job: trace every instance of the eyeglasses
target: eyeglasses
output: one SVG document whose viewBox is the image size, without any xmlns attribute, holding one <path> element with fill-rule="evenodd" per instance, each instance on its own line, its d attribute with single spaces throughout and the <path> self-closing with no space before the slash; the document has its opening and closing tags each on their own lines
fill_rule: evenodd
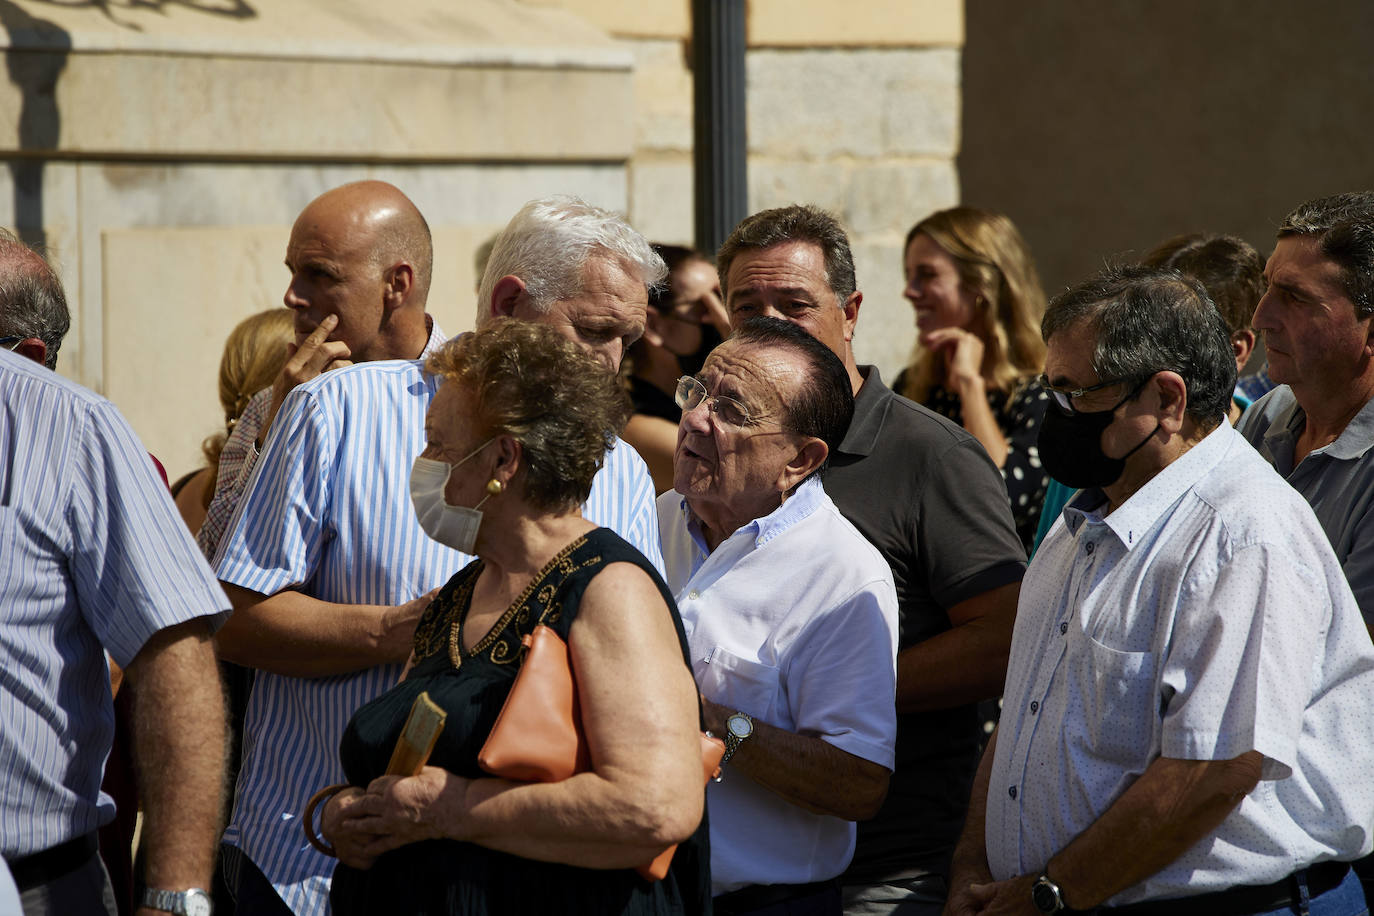
<svg viewBox="0 0 1374 916">
<path fill-rule="evenodd" d="M 747 426 L 751 419 L 748 409 L 737 400 L 724 396 L 710 396 L 702 383 L 692 376 L 684 376 L 679 379 L 675 395 L 675 404 L 685 412 L 694 409 L 704 401 L 708 402 L 708 409 L 727 425 L 741 428 Z"/>
<path fill-rule="evenodd" d="M 1050 384 L 1047 375 L 1041 374 L 1038 379 L 1040 386 L 1051 395 L 1060 411 L 1069 416 L 1080 412 L 1074 406 L 1072 401 L 1085 394 L 1119 384 L 1136 380 L 1134 377 L 1120 377 L 1101 382 L 1094 385 L 1070 389 L 1058 388 Z M 1127 397 L 1126 400 L 1133 396 L 1153 375 L 1147 375 Z"/>
</svg>

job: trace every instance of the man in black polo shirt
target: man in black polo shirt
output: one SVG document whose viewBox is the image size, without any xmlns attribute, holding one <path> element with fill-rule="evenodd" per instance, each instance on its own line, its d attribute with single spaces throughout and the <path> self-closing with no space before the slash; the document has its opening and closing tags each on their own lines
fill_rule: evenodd
<svg viewBox="0 0 1374 916">
<path fill-rule="evenodd" d="M 805 328 L 841 357 L 856 393 L 854 419 L 824 478 L 825 490 L 844 515 L 878 548 L 890 564 L 899 598 L 900 630 L 897 688 L 898 731 L 895 768 L 886 802 L 876 819 L 860 824 L 854 860 L 844 876 L 846 914 L 939 914 L 946 896 L 944 875 L 967 805 L 979 741 L 976 701 L 997 696 L 1002 688 L 1025 555 L 1014 528 L 1004 482 L 979 443 L 962 428 L 891 392 L 873 366 L 857 366 L 851 343 L 861 304 L 848 239 L 836 219 L 815 207 L 795 206 L 755 213 L 737 226 L 718 253 L 718 268 L 732 324 L 761 314 L 781 318 Z"/>
</svg>

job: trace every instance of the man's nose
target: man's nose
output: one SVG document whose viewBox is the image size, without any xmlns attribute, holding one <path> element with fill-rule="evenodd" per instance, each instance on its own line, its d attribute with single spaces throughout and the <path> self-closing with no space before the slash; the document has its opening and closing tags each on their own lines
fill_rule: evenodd
<svg viewBox="0 0 1374 916">
<path fill-rule="evenodd" d="M 710 433 L 710 398 L 703 398 L 696 406 L 682 410 L 680 425 L 686 431 L 705 435 Z"/>
<path fill-rule="evenodd" d="M 1266 291 L 1257 305 L 1251 320 L 1251 326 L 1257 330 L 1272 329 L 1274 325 L 1271 320 L 1272 301 L 1273 291 Z"/>
<path fill-rule="evenodd" d="M 308 307 L 308 302 L 297 293 L 294 279 L 288 286 L 283 296 L 283 303 L 287 308 L 296 309 L 302 309 Z"/>
</svg>

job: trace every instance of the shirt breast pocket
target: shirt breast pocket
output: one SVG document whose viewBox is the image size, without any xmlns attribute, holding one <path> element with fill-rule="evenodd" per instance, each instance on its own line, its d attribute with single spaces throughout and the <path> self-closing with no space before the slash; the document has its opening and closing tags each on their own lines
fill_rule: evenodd
<svg viewBox="0 0 1374 916">
<path fill-rule="evenodd" d="M 1084 706 L 1083 721 L 1093 756 L 1115 762 L 1129 769 L 1144 768 L 1153 752 L 1159 717 L 1155 681 L 1156 655 L 1150 652 L 1130 652 L 1112 648 L 1084 635 L 1087 651 L 1081 659 L 1080 681 Z"/>
<path fill-rule="evenodd" d="M 702 664 L 697 665 L 698 686 L 705 697 L 723 706 L 772 721 L 772 715 L 780 689 L 780 672 L 778 668 L 738 656 L 716 644 Z"/>
</svg>

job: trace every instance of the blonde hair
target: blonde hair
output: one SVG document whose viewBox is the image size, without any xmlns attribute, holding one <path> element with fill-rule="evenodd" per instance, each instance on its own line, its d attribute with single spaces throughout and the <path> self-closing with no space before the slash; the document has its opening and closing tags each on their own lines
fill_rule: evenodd
<svg viewBox="0 0 1374 916">
<path fill-rule="evenodd" d="M 962 206 L 939 211 L 918 222 L 907 235 L 904 254 L 918 234 L 924 233 L 955 260 L 962 286 L 975 296 L 975 318 L 970 330 L 984 342 L 982 375 L 991 387 L 1009 392 L 1042 371 L 1046 349 L 1040 333 L 1040 320 L 1046 308 L 1045 296 L 1029 248 L 1011 220 L 1003 214 L 972 207 Z M 901 394 L 920 403 L 940 380 L 941 360 L 917 343 Z"/>
<path fill-rule="evenodd" d="M 227 337 L 220 365 L 219 380 L 219 398 L 225 413 L 225 429 L 210 436 L 202 443 L 202 451 L 211 471 L 211 480 L 217 476 L 220 454 L 228 435 L 254 395 L 272 384 L 288 358 L 286 344 L 294 340 L 294 321 L 289 309 L 278 307 L 259 312 L 240 322 Z M 207 506 L 214 489 L 212 485 L 206 489 Z"/>
</svg>

